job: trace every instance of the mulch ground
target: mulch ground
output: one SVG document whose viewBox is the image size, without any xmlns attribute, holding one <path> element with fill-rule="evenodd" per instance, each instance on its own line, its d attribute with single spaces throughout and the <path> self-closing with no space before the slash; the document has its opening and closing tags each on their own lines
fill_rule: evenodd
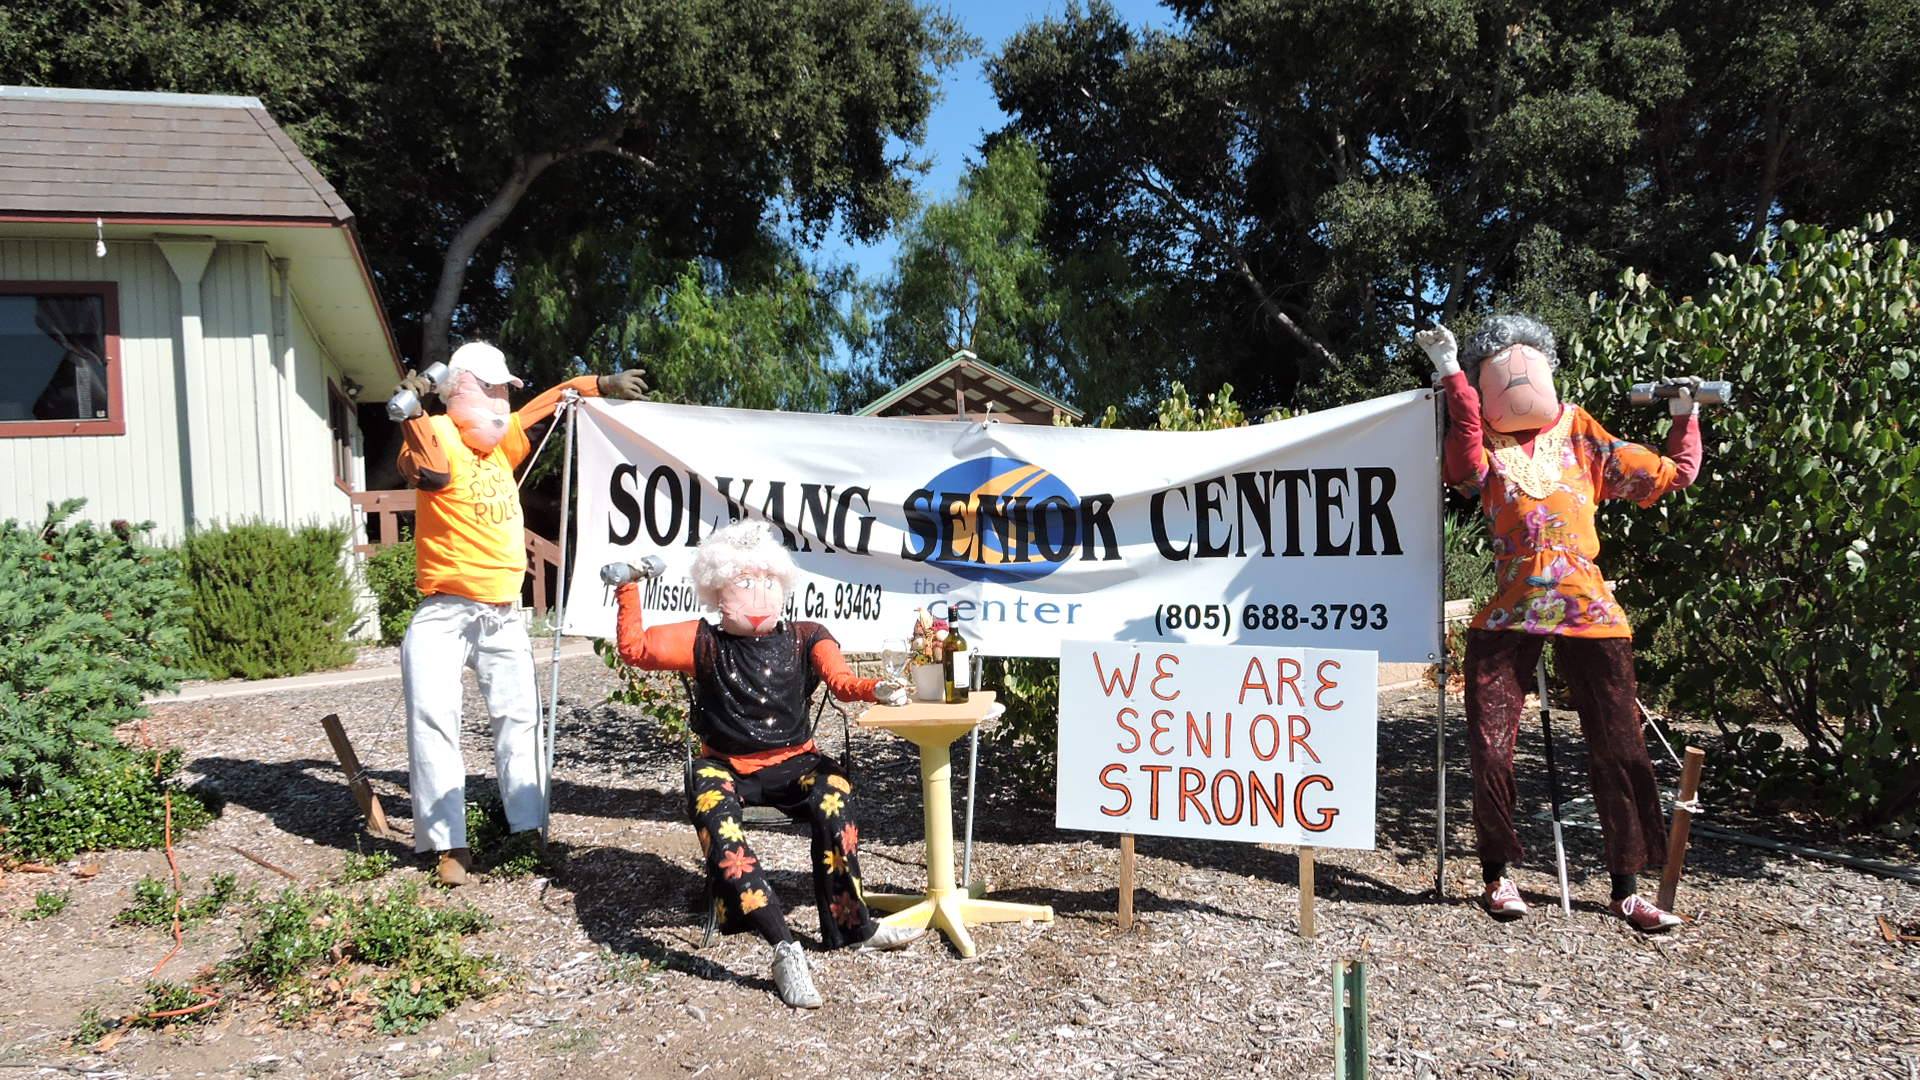
<svg viewBox="0 0 1920 1080">
<path fill-rule="evenodd" d="M 1053 924 L 980 927 L 971 961 L 930 937 L 895 955 L 812 954 L 825 1009 L 790 1012 L 772 994 L 765 945 L 740 935 L 700 948 L 698 847 L 681 813 L 681 750 L 633 711 L 602 705 L 613 679 L 591 658 L 564 664 L 553 834 L 568 858 L 560 880 L 484 881 L 457 894 L 496 920 L 473 946 L 494 956 L 508 987 L 407 1037 L 380 1036 L 361 1024 L 283 1026 L 263 1004 L 238 1001 L 201 1028 L 129 1034 L 104 1054 L 67 1044 L 82 1011 L 131 1012 L 148 972 L 171 946 L 166 933 L 110 925 L 141 875 L 166 873 L 157 851 L 85 856 L 51 874 L 10 873 L 0 880 L 1 1070 L 114 1076 L 893 1077 L 1326 1075 L 1331 1068 L 1331 962 L 1346 957 L 1368 961 L 1372 1068 L 1377 1076 L 1920 1077 L 1920 945 L 1886 941 L 1878 917 L 1904 928 L 1920 920 L 1920 886 L 1720 841 L 1696 841 L 1678 907 L 1693 923 L 1660 939 L 1639 936 L 1607 917 L 1597 833 L 1569 831 L 1576 901 L 1570 918 L 1556 908 L 1548 828 L 1528 822 L 1535 857 L 1518 878 L 1536 913 L 1518 924 L 1496 925 L 1477 909 L 1478 872 L 1467 847 L 1468 787 L 1460 755 L 1451 776 L 1447 900 L 1433 897 L 1432 693 L 1382 702 L 1378 850 L 1321 852 L 1317 938 L 1296 934 L 1294 855 L 1268 848 L 1141 837 L 1137 927 L 1117 929 L 1114 838 L 1054 830 L 1051 805 L 1013 796 L 990 754 L 982 758 L 974 869 L 999 897 L 1053 906 Z M 268 896 L 288 883 L 235 851 L 241 848 L 315 885 L 328 881 L 355 848 L 403 856 L 396 880 L 425 877 L 407 848 L 364 836 L 318 720 L 339 712 L 395 824 L 408 826 L 399 680 L 323 691 L 162 706 L 148 724 L 156 740 L 185 748 L 187 773 L 226 801 L 218 821 L 176 845 L 189 884 L 226 871 Z M 924 882 L 918 775 L 911 748 L 887 735 L 855 732 L 864 870 L 869 888 L 909 890 Z M 755 838 L 799 935 L 815 939 L 805 834 L 763 829 Z M 188 931 L 186 949 L 161 974 L 182 981 L 236 949 L 243 919 L 234 913 Z M 474 785 L 492 782 L 485 717 L 470 691 L 467 750 Z M 66 911 L 33 923 L 15 917 L 46 887 L 71 893 Z M 1544 804 L 1544 777 L 1531 739 L 1521 764 L 1522 800 Z M 1569 737 L 1560 761 L 1581 756 Z"/>
</svg>

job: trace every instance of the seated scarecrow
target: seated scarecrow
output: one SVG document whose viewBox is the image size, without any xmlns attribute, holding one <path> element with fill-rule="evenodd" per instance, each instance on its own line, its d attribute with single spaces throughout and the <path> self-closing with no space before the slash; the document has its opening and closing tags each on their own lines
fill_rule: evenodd
<svg viewBox="0 0 1920 1080">
<path fill-rule="evenodd" d="M 831 633 L 818 623 L 788 621 L 781 615 L 796 569 L 789 553 L 760 522 L 740 522 L 712 534 L 700 547 L 691 571 L 702 602 L 718 609 L 718 620 L 696 619 L 643 629 L 639 578 L 659 573 L 657 560 L 642 569 L 619 562 L 602 567 L 602 581 L 618 587 L 618 653 L 625 662 L 640 669 L 677 671 L 692 676 L 694 732 L 702 742 L 688 797 L 709 873 L 730 925 L 750 927 L 774 947 L 773 978 L 783 1002 L 797 1008 L 821 1006 L 804 956 L 786 926 L 783 910 L 741 828 L 743 806 L 769 805 L 811 826 L 813 877 L 823 944 L 830 949 L 854 944 L 865 950 L 899 948 L 925 931 L 882 924 L 872 917 L 864 901 L 859 871 L 852 785 L 842 764 L 819 752 L 810 735 L 807 701 L 822 681 L 839 700 L 905 704 L 905 687 L 855 676 Z"/>
</svg>

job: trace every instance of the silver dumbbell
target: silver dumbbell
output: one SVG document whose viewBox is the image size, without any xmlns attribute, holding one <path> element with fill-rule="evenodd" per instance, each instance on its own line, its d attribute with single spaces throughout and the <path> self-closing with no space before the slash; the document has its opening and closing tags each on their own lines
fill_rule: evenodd
<svg viewBox="0 0 1920 1080">
<path fill-rule="evenodd" d="M 1689 377 L 1663 380 L 1657 382 L 1634 384 L 1630 389 L 1630 403 L 1636 406 L 1643 406 L 1678 397 L 1684 387 L 1691 386 L 1693 401 L 1703 405 L 1722 405 L 1729 402 L 1733 391 L 1731 381 L 1705 381 Z"/>
</svg>

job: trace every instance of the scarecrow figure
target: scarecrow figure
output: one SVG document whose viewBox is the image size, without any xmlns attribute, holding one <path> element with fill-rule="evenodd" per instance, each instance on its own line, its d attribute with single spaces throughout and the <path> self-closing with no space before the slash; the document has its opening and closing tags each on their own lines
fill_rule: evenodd
<svg viewBox="0 0 1920 1080">
<path fill-rule="evenodd" d="M 787 928 L 781 904 L 740 826 L 743 806 L 770 805 L 811 827 L 812 871 L 822 944 L 829 949 L 853 945 L 865 950 L 901 948 L 925 931 L 873 920 L 862 893 L 852 784 L 842 764 L 819 752 L 809 733 L 807 700 L 822 681 L 839 700 L 906 704 L 905 686 L 855 676 L 830 631 L 816 622 L 792 622 L 781 616 L 797 569 L 789 553 L 762 522 L 739 522 L 713 533 L 700 545 L 691 572 L 701 601 L 718 609 L 718 620 L 694 619 L 643 629 L 639 578 L 659 574 L 657 559 L 640 568 L 617 562 L 602 568 L 602 581 L 618 588 L 617 649 L 624 662 L 639 669 L 684 672 L 693 680 L 692 724 L 702 744 L 687 797 L 721 915 L 730 927 L 751 928 L 773 946 L 772 973 L 780 998 L 792 1008 L 817 1008 L 822 1004 L 803 953 Z"/>
<path fill-rule="evenodd" d="M 1568 685 L 1591 756 L 1590 776 L 1612 885 L 1610 910 L 1641 931 L 1662 931 L 1681 921 L 1637 895 L 1637 872 L 1664 861 L 1665 826 L 1655 776 L 1641 731 L 1630 627 L 1595 560 L 1600 550 L 1594 515 L 1602 499 L 1627 499 L 1647 508 L 1667 492 L 1686 488 L 1697 478 L 1703 454 L 1692 379 L 1675 379 L 1666 455 L 1613 437 L 1581 407 L 1558 400 L 1552 378 L 1558 362 L 1552 330 L 1528 316 L 1494 316 L 1460 348 L 1444 326 L 1415 335 L 1440 375 L 1451 423 L 1442 456 L 1446 483 L 1476 490 L 1489 523 L 1496 568 L 1496 594 L 1471 622 L 1466 647 L 1466 706 L 1474 793 L 1473 816 L 1488 913 L 1501 920 L 1522 917 L 1528 910 L 1506 868 L 1524 854 L 1514 828 L 1514 751 L 1528 679 L 1549 637 L 1555 642 L 1556 665 Z"/>
<path fill-rule="evenodd" d="M 463 700 L 462 668 L 472 667 L 490 716 L 499 789 L 511 831 L 543 830 L 547 819 L 538 779 L 535 743 L 539 706 L 531 644 L 517 608 L 527 568 L 523 512 L 513 471 L 532 451 L 525 431 L 551 415 L 568 389 L 586 396 L 641 398 L 647 387 L 639 372 L 579 377 L 545 391 L 516 413 L 509 409 L 508 388 L 522 386 L 496 347 L 472 341 L 455 350 L 439 387 L 416 372 L 400 382 L 420 400 L 436 391 L 446 404 L 445 415 L 416 414 L 404 422 L 398 469 L 420 491 L 415 514 L 416 584 L 423 597 L 406 632 L 401 651 L 416 851 L 438 851 L 437 877 L 444 885 L 464 885 L 473 866 L 466 833 L 464 785 L 467 770 L 458 744 Z"/>
</svg>

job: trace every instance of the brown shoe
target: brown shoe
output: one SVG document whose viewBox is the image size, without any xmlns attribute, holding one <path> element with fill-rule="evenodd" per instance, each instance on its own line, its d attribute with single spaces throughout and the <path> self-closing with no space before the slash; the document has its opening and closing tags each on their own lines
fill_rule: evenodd
<svg viewBox="0 0 1920 1080">
<path fill-rule="evenodd" d="M 469 876 L 472 870 L 472 856 L 469 848 L 459 848 L 440 852 L 437 867 L 437 880 L 442 885 L 450 887 L 462 886 L 469 883 Z"/>
</svg>

